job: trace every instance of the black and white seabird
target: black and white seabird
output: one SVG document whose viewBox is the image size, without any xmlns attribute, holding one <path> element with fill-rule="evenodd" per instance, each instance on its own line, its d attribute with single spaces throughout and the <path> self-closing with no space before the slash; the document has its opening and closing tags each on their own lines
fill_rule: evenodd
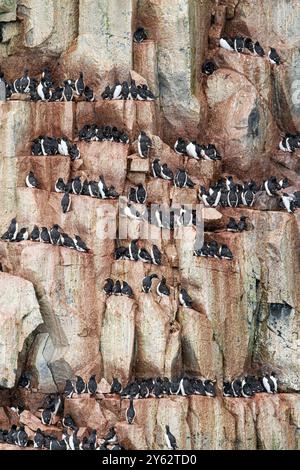
<svg viewBox="0 0 300 470">
<path fill-rule="evenodd" d="M 294 212 L 296 207 L 295 204 L 294 199 L 295 201 L 294 195 L 285 193 L 284 192 L 281 196 L 281 203 L 280 205 L 287 210 L 288 213 L 292 213 Z"/>
<path fill-rule="evenodd" d="M 26 177 L 26 186 L 29 188 L 37 188 L 38 186 L 38 181 L 35 176 L 33 172 L 31 170 L 28 175 Z"/>
<path fill-rule="evenodd" d="M 76 246 L 74 241 L 68 234 L 64 233 L 62 233 L 60 243 L 63 247 L 76 250 Z"/>
<path fill-rule="evenodd" d="M 272 374 L 268 375 L 268 374 L 263 377 L 262 379 L 262 383 L 265 390 L 268 394 L 275 394 L 277 391 L 277 379 L 274 373 L 272 371 Z"/>
<path fill-rule="evenodd" d="M 20 85 L 21 93 L 23 93 L 28 94 L 30 90 L 30 86 L 31 82 L 29 75 L 29 70 L 25 68 L 23 76 L 20 79 Z"/>
<path fill-rule="evenodd" d="M 170 429 L 168 425 L 166 425 L 165 438 L 167 446 L 169 450 L 175 450 L 179 447 L 177 445 L 175 436 L 170 432 Z"/>
<path fill-rule="evenodd" d="M 64 82 L 63 93 L 63 97 L 64 101 L 69 102 L 73 100 L 74 96 L 74 91 L 71 80 L 65 80 Z"/>
<path fill-rule="evenodd" d="M 52 406 L 48 408 L 43 409 L 41 415 L 41 420 L 43 424 L 44 425 L 49 426 L 52 424 L 52 420 L 54 415 L 54 407 Z"/>
<path fill-rule="evenodd" d="M 182 288 L 181 287 L 179 294 L 179 298 L 180 304 L 186 308 L 192 308 L 192 300 L 188 293 L 186 289 Z"/>
<path fill-rule="evenodd" d="M 133 291 L 132 289 L 126 281 L 123 281 L 121 291 L 121 295 L 124 295 L 129 297 L 130 298 L 134 297 L 133 296 Z"/>
<path fill-rule="evenodd" d="M 137 245 L 138 239 L 137 241 L 136 239 L 131 241 L 128 248 L 129 252 L 129 256 L 132 261 L 138 261 L 139 257 L 139 249 Z"/>
<path fill-rule="evenodd" d="M 242 380 L 241 387 L 241 394 L 243 398 L 250 398 L 254 395 L 254 391 L 252 390 L 251 386 L 244 377 Z"/>
<path fill-rule="evenodd" d="M 133 397 L 132 399 L 131 397 L 129 406 L 126 411 L 126 420 L 128 424 L 133 424 L 135 419 L 136 413 L 133 402 Z"/>
<path fill-rule="evenodd" d="M 62 178 L 58 178 L 55 183 L 55 192 L 60 193 L 65 192 L 66 186 L 63 179 Z"/>
<path fill-rule="evenodd" d="M 205 389 L 205 395 L 209 397 L 214 397 L 216 396 L 215 385 L 213 381 L 209 380 L 204 380 L 203 384 Z"/>
<path fill-rule="evenodd" d="M 238 227 L 238 231 L 241 232 L 246 231 L 248 228 L 246 220 L 247 218 L 246 216 L 242 216 L 241 215 L 240 220 L 237 225 Z"/>
<path fill-rule="evenodd" d="M 236 36 L 233 41 L 233 46 L 235 51 L 239 53 L 242 53 L 244 49 L 245 45 L 245 39 L 241 36 Z"/>
<path fill-rule="evenodd" d="M 31 384 L 31 380 L 29 374 L 25 373 L 22 373 L 18 381 L 18 387 L 26 389 L 29 389 Z"/>
<path fill-rule="evenodd" d="M 118 439 L 117 436 L 116 432 L 114 428 L 115 427 L 111 427 L 108 432 L 106 436 L 105 437 L 105 442 L 108 444 L 112 444 L 116 443 Z"/>
<path fill-rule="evenodd" d="M 95 395 L 97 391 L 97 383 L 95 377 L 97 376 L 93 375 L 92 375 L 89 380 L 87 384 L 87 393 L 89 393 L 91 395 Z"/>
<path fill-rule="evenodd" d="M 275 176 L 271 176 L 268 180 L 264 181 L 263 186 L 263 187 L 268 195 L 270 196 L 274 196 L 277 192 L 277 191 L 281 189 L 280 185 L 278 184 L 277 179 Z"/>
<path fill-rule="evenodd" d="M 62 138 L 58 138 L 57 140 L 58 146 L 58 150 L 59 154 L 63 156 L 67 156 L 69 155 L 68 142 L 67 140 Z"/>
<path fill-rule="evenodd" d="M 84 381 L 81 376 L 76 376 L 76 381 L 74 385 L 75 391 L 76 394 L 80 394 L 85 393 L 86 389 L 86 385 Z"/>
<path fill-rule="evenodd" d="M 55 245 L 59 245 L 60 243 L 61 238 L 60 231 L 60 227 L 56 224 L 49 230 L 50 240 L 51 244 Z"/>
<path fill-rule="evenodd" d="M 157 293 L 160 297 L 169 296 L 170 294 L 170 290 L 166 283 L 166 278 L 164 277 L 162 277 L 162 279 L 159 283 L 157 287 Z"/>
<path fill-rule="evenodd" d="M 154 178 L 159 178 L 161 175 L 161 170 L 160 159 L 156 158 L 152 163 L 151 166 L 152 170 L 152 174 Z"/>
<path fill-rule="evenodd" d="M 121 282 L 118 280 L 117 280 L 114 285 L 113 288 L 113 294 L 119 296 L 122 294 L 122 289 Z"/>
<path fill-rule="evenodd" d="M 111 295 L 113 293 L 114 283 L 112 279 L 111 278 L 107 278 L 104 285 L 103 290 L 103 292 L 107 295 Z"/>
<path fill-rule="evenodd" d="M 68 380 L 67 378 L 64 390 L 64 394 L 66 398 L 72 398 L 73 394 L 75 393 L 75 390 L 72 382 L 69 378 Z"/>
<path fill-rule="evenodd" d="M 42 78 L 40 82 L 37 87 L 37 93 L 39 97 L 42 101 L 46 101 L 51 99 L 52 95 L 52 92 L 49 87 L 45 78 Z"/>
<path fill-rule="evenodd" d="M 233 40 L 230 38 L 224 36 L 222 37 L 221 37 L 219 42 L 220 46 L 221 47 L 225 49 L 230 51 L 234 51 L 234 47 Z"/>
<path fill-rule="evenodd" d="M 168 168 L 167 164 L 165 162 L 161 167 L 160 175 L 162 179 L 169 180 L 169 181 L 173 180 L 174 176 L 172 170 Z"/>
<path fill-rule="evenodd" d="M 136 190 L 136 197 L 137 203 L 141 204 L 145 204 L 145 203 L 147 199 L 147 192 L 143 185 L 140 182 Z"/>
<path fill-rule="evenodd" d="M 79 77 L 75 82 L 75 89 L 76 93 L 78 96 L 82 96 L 83 93 L 85 88 L 84 80 L 83 76 L 83 72 L 80 72 Z"/>
<path fill-rule="evenodd" d="M 208 59 L 202 64 L 202 73 L 206 75 L 210 75 L 214 73 L 217 69 L 217 66 L 214 60 Z"/>
<path fill-rule="evenodd" d="M 150 149 L 152 145 L 152 141 L 151 140 L 144 131 L 141 131 L 138 137 L 138 152 L 140 157 L 143 158 L 147 158 L 149 157 Z"/>
<path fill-rule="evenodd" d="M 9 241 L 15 241 L 17 236 L 18 230 L 18 224 L 15 217 L 11 221 L 9 226 L 7 230 L 1 238 L 2 240 Z"/>
<path fill-rule="evenodd" d="M 161 265 L 162 263 L 162 256 L 161 252 L 157 246 L 158 245 L 153 245 L 151 249 L 151 253 L 152 263 L 156 265 Z"/>
<path fill-rule="evenodd" d="M 118 79 L 115 83 L 115 84 L 112 89 L 112 99 L 114 100 L 118 100 L 122 98 L 122 86 L 119 81 Z"/>
<path fill-rule="evenodd" d="M 50 235 L 48 229 L 46 227 L 42 227 L 40 237 L 41 242 L 46 243 L 51 243 L 50 240 Z"/>
<path fill-rule="evenodd" d="M 238 224 L 234 218 L 230 217 L 229 221 L 227 225 L 227 231 L 233 232 L 237 232 L 239 231 L 238 226 Z"/>
<path fill-rule="evenodd" d="M 93 102 L 95 101 L 95 97 L 94 92 L 92 88 L 88 86 L 85 86 L 84 91 L 84 96 L 86 101 L 89 102 Z"/>
<path fill-rule="evenodd" d="M 105 100 L 111 100 L 112 98 L 112 91 L 109 85 L 109 83 L 105 88 L 103 92 L 101 94 L 102 99 Z"/>
<path fill-rule="evenodd" d="M 80 195 L 82 190 L 82 185 L 81 180 L 79 176 L 77 176 L 73 179 L 72 184 L 72 192 L 77 195 Z"/>
<path fill-rule="evenodd" d="M 71 416 L 72 415 L 67 414 L 62 420 L 62 423 L 63 427 L 70 429 L 77 429 L 77 428 L 73 419 Z"/>
<path fill-rule="evenodd" d="M 179 137 L 175 143 L 174 148 L 175 152 L 180 155 L 187 155 L 187 144 L 185 140 L 183 138 Z"/>
<path fill-rule="evenodd" d="M 43 448 L 44 444 L 44 436 L 40 429 L 38 428 L 36 431 L 36 432 L 33 439 L 34 444 L 34 448 Z"/>
<path fill-rule="evenodd" d="M 20 242 L 28 240 L 29 236 L 28 229 L 26 228 L 22 228 L 18 233 L 16 238 L 16 242 Z"/>
<path fill-rule="evenodd" d="M 28 443 L 28 436 L 23 425 L 19 427 L 16 438 L 17 436 L 16 442 L 19 447 L 26 447 Z"/>
<path fill-rule="evenodd" d="M 89 252 L 89 249 L 86 244 L 81 238 L 80 236 L 76 235 L 75 235 L 73 240 L 77 251 L 87 253 Z"/>
<path fill-rule="evenodd" d="M 122 391 L 122 385 L 117 378 L 113 378 L 113 383 L 112 381 L 110 393 L 115 394 L 120 394 Z"/>
<path fill-rule="evenodd" d="M 141 43 L 148 38 L 147 34 L 144 28 L 142 27 L 138 27 L 133 36 L 133 41 L 137 43 Z"/>
<path fill-rule="evenodd" d="M 190 157 L 195 159 L 198 160 L 200 159 L 201 151 L 199 146 L 196 141 L 190 141 L 186 146 L 186 154 Z"/>
<path fill-rule="evenodd" d="M 138 259 L 143 262 L 146 263 L 152 263 L 152 258 L 148 251 L 144 248 L 140 248 L 138 252 Z"/>
<path fill-rule="evenodd" d="M 142 282 L 142 290 L 144 293 L 148 293 L 151 292 L 152 284 L 152 280 L 154 279 L 158 279 L 158 276 L 155 274 L 151 274 L 151 275 L 144 277 L 143 281 Z"/>
<path fill-rule="evenodd" d="M 276 49 L 271 47 L 268 53 L 268 58 L 271 64 L 276 65 L 280 65 L 281 60 L 280 57 L 277 52 Z"/>
<path fill-rule="evenodd" d="M 175 187 L 183 188 L 186 187 L 188 177 L 186 171 L 182 169 L 178 169 L 178 170 L 174 178 L 174 183 Z"/>
<path fill-rule="evenodd" d="M 231 260 L 233 259 L 233 255 L 231 251 L 226 244 L 223 244 L 219 249 L 219 257 L 222 259 Z"/>
<path fill-rule="evenodd" d="M 62 210 L 64 214 L 68 212 L 70 210 L 71 202 L 71 197 L 69 191 L 66 191 L 64 194 L 63 198 L 62 196 L 61 204 Z"/>
<path fill-rule="evenodd" d="M 231 383 L 231 387 L 233 394 L 233 396 L 237 398 L 242 396 L 242 383 L 240 379 L 234 379 Z"/>
<path fill-rule="evenodd" d="M 226 397 L 234 397 L 233 391 L 231 386 L 231 382 L 224 382 L 223 385 L 223 396 Z"/>
</svg>

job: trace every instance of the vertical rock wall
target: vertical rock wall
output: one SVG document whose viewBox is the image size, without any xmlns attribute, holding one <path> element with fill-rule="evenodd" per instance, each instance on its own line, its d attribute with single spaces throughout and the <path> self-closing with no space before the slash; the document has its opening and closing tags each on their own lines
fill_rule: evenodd
<svg viewBox="0 0 300 470">
<path fill-rule="evenodd" d="M 154 270 L 145 263 L 114 260 L 115 240 L 104 236 L 118 212 L 117 202 L 74 196 L 70 213 L 61 214 L 60 196 L 53 191 L 57 177 L 68 179 L 77 175 L 96 180 L 100 174 L 122 194 L 127 194 L 129 187 L 140 182 L 146 185 L 150 203 L 196 203 L 199 184 L 207 185 L 229 172 L 240 180 L 253 178 L 259 181 L 271 174 L 288 177 L 292 184 L 299 184 L 299 154 L 285 155 L 277 149 L 281 133 L 299 131 L 299 104 L 296 98 L 299 45 L 298 31 L 299 7 L 297 0 L 214 1 L 176 0 L 67 0 L 0 1 L 0 62 L 7 79 L 15 79 L 27 65 L 32 75 L 39 74 L 43 65 L 50 67 L 57 83 L 84 70 L 87 82 L 95 88 L 96 103 L 33 103 L 15 100 L 0 104 L 0 230 L 2 234 L 13 216 L 17 216 L 20 226 L 50 226 L 56 222 L 71 234 L 79 234 L 92 250 L 88 255 L 62 248 L 27 242 L 8 245 L 0 240 L 0 259 L 4 272 L 0 272 L 0 386 L 11 389 L 23 370 L 31 371 L 34 388 L 43 394 L 62 389 L 66 378 L 79 374 L 87 380 L 91 374 L 110 380 L 117 375 L 125 383 L 133 377 L 174 376 L 185 373 L 217 380 L 218 397 L 214 399 L 203 397 L 152 399 L 137 401 L 137 423 L 131 427 L 124 423 L 125 404 L 114 398 L 65 400 L 65 408 L 80 425 L 106 429 L 113 423 L 127 448 L 164 448 L 164 423 L 169 423 L 181 449 L 298 449 L 300 373 L 299 317 L 299 214 L 291 215 L 279 210 L 225 209 L 204 216 L 206 236 L 228 244 L 234 255 L 233 262 L 193 257 L 191 249 L 196 231 L 187 228 L 180 240 L 158 229 L 148 237 L 144 235 L 147 226 L 135 221 L 130 222 L 124 244 L 137 237 L 148 248 L 155 242 L 163 252 L 163 264 L 155 269 L 158 275 L 166 277 L 172 293 L 168 299 L 159 299 L 155 292 L 148 295 L 141 293 L 141 279 Z M 130 137 L 129 146 L 107 142 L 79 143 L 82 159 L 73 163 L 66 157 L 32 157 L 29 143 L 39 135 L 46 134 L 75 140 L 81 127 L 95 122 L 124 128 Z M 273 397 L 261 395 L 249 400 L 223 399 L 221 382 L 246 373 L 272 372 L 278 373 L 282 394 Z M 103 102 L 99 96 L 106 83 L 129 78 L 133 70 L 144 77 L 158 98 L 155 102 Z M 222 33 L 250 35 L 265 47 L 275 46 L 284 61 L 280 67 L 272 67 L 265 58 L 232 53 L 219 49 L 218 39 Z M 178 135 L 206 143 L 215 142 L 223 157 L 221 163 L 186 161 L 171 150 Z M 196 186 L 194 190 L 179 190 L 166 181 L 149 177 L 150 163 L 158 155 L 173 171 L 185 165 Z M 101 287 L 108 276 L 128 281 L 134 291 L 134 299 L 105 298 Z M 142 160 L 136 155 L 136 140 L 140 130 L 145 130 L 153 140 L 150 159 Z M 224 231 L 229 216 L 248 216 L 252 229 L 239 235 Z M 185 285 L 193 299 L 193 310 L 178 306 L 179 285 Z M 214 58 L 219 68 L 210 78 L 201 75 L 201 64 L 206 57 Z M 132 44 L 132 34 L 137 26 L 145 26 L 150 39 L 141 44 Z M 32 168 L 40 183 L 40 190 L 25 188 L 25 177 Z M 26 394 L 24 399 L 33 409 L 36 405 Z M 122 220 L 117 219 L 116 228 L 121 228 Z M 92 422 L 83 421 L 90 415 Z"/>
</svg>

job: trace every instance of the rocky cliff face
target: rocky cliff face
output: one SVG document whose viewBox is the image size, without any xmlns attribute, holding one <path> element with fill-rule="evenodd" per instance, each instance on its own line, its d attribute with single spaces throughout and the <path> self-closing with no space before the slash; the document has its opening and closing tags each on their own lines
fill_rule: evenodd
<svg viewBox="0 0 300 470">
<path fill-rule="evenodd" d="M 164 425 L 168 423 L 181 449 L 299 449 L 300 408 L 300 374 L 299 213 L 289 214 L 281 210 L 237 209 L 206 210 L 204 216 L 206 235 L 227 244 L 234 254 L 233 262 L 193 257 L 194 229 L 186 228 L 180 239 L 161 229 L 145 237 L 146 225 L 134 220 L 124 227 L 124 219 L 115 218 L 119 211 L 117 201 L 105 201 L 74 195 L 70 212 L 62 214 L 60 206 L 61 195 L 54 193 L 54 183 L 59 176 L 67 180 L 77 175 L 97 180 L 100 174 L 122 194 L 127 194 L 129 187 L 141 182 L 147 186 L 149 203 L 196 203 L 199 184 L 207 184 L 228 173 L 241 180 L 253 178 L 260 182 L 268 176 L 286 177 L 299 190 L 299 153 L 286 154 L 278 150 L 280 134 L 299 131 L 299 2 L 295 0 L 139 0 L 32 0 L 0 1 L 0 46 L 1 68 L 9 80 L 22 75 L 24 65 L 36 76 L 46 64 L 58 82 L 82 70 L 96 93 L 96 103 L 38 103 L 16 100 L 0 103 L 0 231 L 2 235 L 13 216 L 24 227 L 60 225 L 68 233 L 79 233 L 92 251 L 85 255 L 65 248 L 27 242 L 15 244 L 0 243 L 0 326 L 0 406 L 10 404 L 13 396 L 7 389 L 13 389 L 22 371 L 31 372 L 35 398 L 25 391 L 23 398 L 29 410 L 21 418 L 29 431 L 41 427 L 28 414 L 36 412 L 44 393 L 62 391 L 66 379 L 78 374 L 87 379 L 93 374 L 108 381 L 117 376 L 125 383 L 133 377 L 174 376 L 184 373 L 217 380 L 218 397 L 190 397 L 138 400 L 136 404 L 137 418 L 133 427 L 124 423 L 125 403 L 111 396 L 65 400 L 65 413 L 71 413 L 79 427 L 94 427 L 103 433 L 114 424 L 121 441 L 128 448 L 164 448 Z M 74 162 L 65 157 L 35 157 L 30 155 L 31 141 L 39 135 L 65 136 L 74 141 L 83 124 L 112 124 L 125 130 L 131 139 L 128 145 L 107 142 L 79 143 L 81 159 Z M 115 239 L 106 235 L 116 219 L 116 229 L 128 230 L 123 245 L 138 237 L 147 248 L 155 242 L 163 253 L 163 264 L 154 270 L 159 276 L 164 275 L 171 289 L 170 298 L 160 300 L 155 292 L 148 294 L 141 293 L 141 280 L 152 269 L 142 262 L 114 261 Z M 246 373 L 274 371 L 278 374 L 281 394 L 277 396 L 261 395 L 249 400 L 222 398 L 222 382 Z M 159 97 L 156 102 L 102 101 L 100 95 L 107 82 L 128 79 L 131 70 L 141 75 Z M 282 59 L 282 64 L 275 68 L 265 58 L 228 52 L 218 47 L 218 39 L 222 33 L 230 36 L 241 34 L 259 41 L 264 48 L 275 47 Z M 221 162 L 187 161 L 171 150 L 178 135 L 216 145 L 223 157 Z M 150 163 L 157 155 L 173 170 L 184 165 L 196 185 L 195 189 L 183 190 L 149 176 Z M 134 298 L 106 297 L 101 290 L 106 277 L 126 280 L 134 290 Z M 142 161 L 137 154 L 136 139 L 141 129 L 152 137 L 151 158 Z M 228 217 L 248 216 L 251 229 L 238 235 L 225 231 Z M 185 285 L 194 301 L 192 310 L 178 305 L 178 288 Z M 201 64 L 208 56 L 216 61 L 219 69 L 208 78 L 201 73 Z M 150 38 L 142 44 L 132 44 L 132 34 L 140 24 L 147 29 Z M 25 177 L 32 169 L 40 182 L 40 189 L 25 188 Z M 9 420 L 0 408 L 0 428 Z"/>
</svg>

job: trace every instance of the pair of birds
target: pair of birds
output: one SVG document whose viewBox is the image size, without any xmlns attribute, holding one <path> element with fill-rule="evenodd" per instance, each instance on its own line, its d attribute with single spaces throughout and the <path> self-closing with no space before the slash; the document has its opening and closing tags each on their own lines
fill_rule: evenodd
<svg viewBox="0 0 300 470">
<path fill-rule="evenodd" d="M 162 256 L 161 252 L 157 246 L 158 245 L 152 245 L 150 253 L 144 248 L 138 248 L 138 239 L 136 239 L 131 241 L 128 247 L 120 246 L 115 249 L 115 260 L 122 260 L 141 261 L 145 263 L 149 263 L 157 265 L 162 265 Z"/>
<path fill-rule="evenodd" d="M 174 395 L 185 396 L 198 395 L 210 397 L 216 397 L 215 382 L 208 379 L 190 378 L 186 376 L 170 379 L 167 377 L 162 377 L 143 379 L 136 379 L 123 387 L 121 383 L 117 378 L 113 378 L 110 391 L 111 394 L 118 394 L 123 399 L 145 399 L 150 397 L 157 398 Z"/>
<path fill-rule="evenodd" d="M 250 398 L 257 393 L 261 393 L 265 392 L 271 394 L 277 393 L 278 389 L 278 380 L 275 373 L 273 371 L 271 374 L 267 374 L 263 376 L 258 378 L 254 376 L 246 376 L 241 378 L 237 378 L 229 382 L 224 382 L 223 387 L 223 397 L 232 397 L 239 398 L 237 397 Z"/>
<path fill-rule="evenodd" d="M 183 156 L 187 156 L 194 159 L 199 160 L 201 159 L 214 161 L 221 160 L 221 157 L 214 144 L 202 145 L 199 144 L 195 141 L 187 141 L 180 137 L 179 137 L 174 145 L 174 149 L 176 153 Z"/>
<path fill-rule="evenodd" d="M 76 380 L 72 380 L 68 379 L 67 378 L 64 390 L 64 394 L 66 398 L 71 398 L 75 394 L 79 395 L 85 393 L 87 393 L 91 395 L 95 395 L 97 391 L 97 385 L 96 376 L 92 375 L 86 383 L 85 382 L 81 376 L 76 376 Z"/>
<path fill-rule="evenodd" d="M 233 255 L 231 251 L 227 245 L 223 244 L 219 247 L 218 243 L 214 240 L 208 242 L 204 242 L 202 247 L 203 248 L 194 250 L 194 255 L 198 257 L 208 257 L 212 258 L 229 260 L 233 260 Z"/>
<path fill-rule="evenodd" d="M 153 101 L 157 98 L 155 96 L 146 84 L 136 85 L 135 80 L 131 79 L 130 85 L 127 81 L 122 81 L 122 85 L 118 79 L 112 87 L 108 84 L 105 88 L 101 95 L 102 99 L 107 100 L 128 100 L 149 101 Z"/>
<path fill-rule="evenodd" d="M 227 226 L 227 231 L 234 232 L 242 232 L 248 230 L 247 222 L 246 221 L 247 217 L 245 216 L 241 216 L 239 221 L 237 221 L 232 217 L 230 217 Z"/>
<path fill-rule="evenodd" d="M 219 43 L 221 47 L 229 51 L 234 51 L 239 53 L 243 53 L 246 49 L 255 55 L 262 57 L 264 57 L 265 53 L 262 47 L 257 40 L 255 42 L 250 38 L 245 38 L 239 35 L 232 38 L 225 36 L 221 37 Z M 275 48 L 270 47 L 268 54 L 268 59 L 272 65 L 279 65 L 281 62 L 280 56 L 278 54 Z"/>
<path fill-rule="evenodd" d="M 88 196 L 96 198 L 105 199 L 117 199 L 119 195 L 112 184 L 109 188 L 106 184 L 103 175 L 100 176 L 98 181 L 92 180 L 88 181 L 86 178 L 82 183 L 80 176 L 77 176 L 70 181 L 66 183 L 64 182 L 63 178 L 59 178 L 56 180 L 54 188 L 57 193 L 66 193 L 77 195 L 81 195 Z"/>
<path fill-rule="evenodd" d="M 101 142 L 108 141 L 125 144 L 129 144 L 129 138 L 125 131 L 121 131 L 116 127 L 93 124 L 92 125 L 86 124 L 79 132 L 79 140 L 87 142 L 97 141 Z"/>
<path fill-rule="evenodd" d="M 53 156 L 55 155 L 70 156 L 72 161 L 76 160 L 80 158 L 80 151 L 75 143 L 70 142 L 70 140 L 66 138 L 58 138 L 47 136 L 40 136 L 34 140 L 32 146 L 31 151 L 33 156 Z"/>
<path fill-rule="evenodd" d="M 123 295 L 129 297 L 129 298 L 133 298 L 134 294 L 132 289 L 126 281 L 122 281 L 122 283 L 118 280 L 115 281 L 110 278 L 107 278 L 103 287 L 103 291 L 107 296 L 114 295 L 119 296 Z"/>
<path fill-rule="evenodd" d="M 287 152 L 294 153 L 296 149 L 300 148 L 300 134 L 293 134 L 287 133 L 281 140 L 279 144 L 279 149 L 285 152 Z"/>
<path fill-rule="evenodd" d="M 175 175 L 171 169 L 170 169 L 166 163 L 161 164 L 159 158 L 155 158 L 151 164 L 152 174 L 153 178 L 161 178 L 165 180 L 172 181 L 175 187 L 182 188 L 194 188 L 195 184 L 190 178 L 186 170 L 182 169 L 178 169 Z"/>
<path fill-rule="evenodd" d="M 145 187 L 144 187 L 142 183 L 139 183 L 137 187 L 131 187 L 129 191 L 128 197 L 129 201 L 140 204 L 145 204 L 147 199 L 147 191 Z"/>
</svg>

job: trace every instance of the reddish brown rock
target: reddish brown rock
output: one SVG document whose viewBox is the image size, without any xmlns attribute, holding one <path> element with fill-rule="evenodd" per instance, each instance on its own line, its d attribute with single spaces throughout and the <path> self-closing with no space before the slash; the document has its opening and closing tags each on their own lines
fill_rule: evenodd
<svg viewBox="0 0 300 470">
<path fill-rule="evenodd" d="M 98 401 L 86 394 L 85 394 L 77 398 L 67 399 L 65 401 L 64 415 L 68 414 L 72 416 L 76 425 L 82 427 L 87 427 L 91 429 L 95 429 L 103 433 L 108 424 L 102 412 L 101 407 Z"/>
</svg>

